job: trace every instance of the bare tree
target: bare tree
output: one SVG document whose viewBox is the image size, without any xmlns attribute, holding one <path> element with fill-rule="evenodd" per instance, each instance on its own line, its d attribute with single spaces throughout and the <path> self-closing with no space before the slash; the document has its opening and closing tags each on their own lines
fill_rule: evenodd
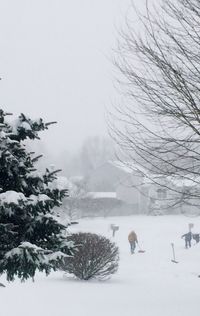
<svg viewBox="0 0 200 316">
<path fill-rule="evenodd" d="M 121 33 L 116 65 L 120 71 L 120 84 L 126 96 L 125 103 L 117 106 L 109 122 L 112 136 L 126 155 L 130 163 L 136 163 L 143 167 L 145 177 L 153 182 L 166 188 L 172 192 L 169 203 L 171 205 L 185 202 L 199 207 L 200 203 L 200 53 L 200 2 L 196 0 L 164 0 L 154 6 L 151 1 L 144 1 L 145 11 L 139 13 L 133 2 L 134 13 L 137 18 L 137 24 L 127 16 L 126 27 Z M 159 181 L 162 177 L 166 181 Z"/>
<path fill-rule="evenodd" d="M 91 137 L 87 138 L 83 145 L 81 149 L 80 156 L 82 167 L 83 173 L 86 175 L 107 161 L 113 159 L 114 155 L 114 147 L 112 139 L 106 137 L 94 136 L 95 137 Z"/>
<path fill-rule="evenodd" d="M 77 220 L 80 216 L 80 200 L 82 200 L 86 195 L 87 194 L 86 189 L 86 183 L 84 178 L 80 177 L 71 177 L 70 179 L 69 192 L 69 196 L 65 199 L 63 201 L 63 216 L 64 218 L 67 214 L 68 219 L 71 221 Z"/>
</svg>

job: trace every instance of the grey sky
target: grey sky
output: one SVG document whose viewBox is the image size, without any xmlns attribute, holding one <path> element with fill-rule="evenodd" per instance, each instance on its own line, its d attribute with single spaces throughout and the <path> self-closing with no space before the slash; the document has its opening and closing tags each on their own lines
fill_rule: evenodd
<svg viewBox="0 0 200 316">
<path fill-rule="evenodd" d="M 57 151 L 76 149 L 87 135 L 106 134 L 106 125 L 104 121 L 104 109 L 109 106 L 114 96 L 112 65 L 109 59 L 112 55 L 112 49 L 115 45 L 117 36 L 116 27 L 123 23 L 125 13 L 130 4 L 130 0 L 1 0 L 0 5 L 0 74 L 3 79 L 0 83 L 0 100 L 2 108 L 15 113 L 23 112 L 36 118 L 40 116 L 50 120 L 56 120 L 60 123 L 44 135 L 45 142 L 48 143 L 48 147 L 54 147 Z"/>
</svg>

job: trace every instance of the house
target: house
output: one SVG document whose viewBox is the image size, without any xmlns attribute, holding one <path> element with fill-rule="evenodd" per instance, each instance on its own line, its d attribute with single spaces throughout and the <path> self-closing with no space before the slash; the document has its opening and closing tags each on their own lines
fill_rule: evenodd
<svg viewBox="0 0 200 316">
<path fill-rule="evenodd" d="M 144 171 L 138 166 L 126 165 L 118 161 L 108 161 L 93 171 L 89 176 L 87 180 L 87 190 L 93 194 L 94 197 L 95 192 L 105 197 L 106 192 L 114 192 L 116 199 L 117 199 L 129 205 L 132 205 L 133 212 L 146 213 L 148 204 L 148 197 L 147 188 L 143 186 L 144 180 Z"/>
<path fill-rule="evenodd" d="M 112 192 L 112 197 L 132 207 L 132 213 L 150 214 L 177 213 L 182 212 L 183 208 L 178 207 L 175 202 L 177 198 L 177 183 L 174 183 L 171 178 L 155 174 L 150 174 L 143 168 L 138 165 L 130 163 L 123 164 L 121 161 L 108 161 L 93 171 L 89 176 L 87 180 L 87 190 L 91 193 L 93 198 L 106 199 Z"/>
<path fill-rule="evenodd" d="M 146 209 L 147 213 L 152 214 L 160 214 L 169 212 L 168 207 L 172 204 L 173 196 L 173 192 L 168 188 L 172 187 L 172 183 L 167 178 L 160 175 L 152 175 L 148 177 L 146 176 L 144 179 L 143 186 L 146 190 L 146 194 L 147 204 Z"/>
<path fill-rule="evenodd" d="M 144 177 L 144 187 L 146 187 L 146 191 L 148 196 L 147 201 L 148 199 L 147 211 L 149 214 L 153 214 L 157 215 L 162 214 L 179 214 L 179 213 L 196 216 L 200 214 L 200 203 L 199 199 L 200 193 L 200 188 L 199 184 L 200 182 L 198 178 L 190 179 L 178 176 L 167 176 L 151 174 L 149 178 Z"/>
<path fill-rule="evenodd" d="M 200 179 L 191 180 L 186 178 L 181 178 L 177 176 L 165 176 L 157 174 L 150 174 L 143 168 L 133 163 L 125 164 L 119 161 L 108 161 L 96 169 L 90 174 L 87 180 L 87 190 L 92 192 L 92 198 L 97 199 L 98 195 L 99 204 L 103 200 L 108 202 L 108 198 L 109 198 L 116 199 L 124 203 L 124 210 L 128 204 L 129 208 L 128 213 L 155 214 L 154 215 L 176 213 L 200 213 L 199 208 L 200 202 L 199 204 L 200 187 L 197 183 L 200 183 Z M 187 194 L 187 192 L 193 192 L 193 198 L 191 198 L 191 194 Z"/>
</svg>

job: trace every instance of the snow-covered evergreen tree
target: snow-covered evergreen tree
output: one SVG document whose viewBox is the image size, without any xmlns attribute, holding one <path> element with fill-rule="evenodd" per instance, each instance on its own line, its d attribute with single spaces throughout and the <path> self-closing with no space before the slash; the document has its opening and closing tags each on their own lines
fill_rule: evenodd
<svg viewBox="0 0 200 316">
<path fill-rule="evenodd" d="M 66 191 L 57 186 L 57 172 L 46 169 L 45 174 L 41 174 L 35 167 L 35 163 L 40 157 L 35 157 L 34 152 L 27 152 L 23 141 L 27 139 L 38 139 L 38 132 L 47 129 L 51 123 L 44 123 L 42 119 L 32 120 L 22 114 L 15 120 L 10 122 L 4 117 L 9 114 L 0 110 L 0 273 L 6 273 L 8 281 L 12 281 L 17 275 L 22 281 L 30 277 L 34 277 L 36 270 L 44 271 L 48 274 L 52 269 L 56 269 L 59 263 L 66 255 L 70 253 L 71 247 L 68 241 L 66 243 L 66 228 L 53 213 L 54 206 L 59 206 L 63 197 L 66 195 Z"/>
</svg>

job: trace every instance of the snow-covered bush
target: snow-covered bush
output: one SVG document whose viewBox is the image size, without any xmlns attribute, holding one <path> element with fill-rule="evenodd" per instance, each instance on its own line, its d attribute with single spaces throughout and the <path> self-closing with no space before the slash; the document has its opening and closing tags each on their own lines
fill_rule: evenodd
<svg viewBox="0 0 200 316">
<path fill-rule="evenodd" d="M 102 279 L 108 278 L 108 277 L 116 272 L 118 268 L 119 256 L 119 251 L 117 246 L 106 237 L 91 233 L 85 233 L 81 232 L 76 234 L 72 234 L 68 239 L 73 242 L 75 246 L 74 252 L 72 257 L 68 257 L 64 259 L 65 263 L 62 267 L 63 270 L 69 273 L 74 275 L 78 278 L 84 280 L 88 280 L 93 278 Z"/>
</svg>

